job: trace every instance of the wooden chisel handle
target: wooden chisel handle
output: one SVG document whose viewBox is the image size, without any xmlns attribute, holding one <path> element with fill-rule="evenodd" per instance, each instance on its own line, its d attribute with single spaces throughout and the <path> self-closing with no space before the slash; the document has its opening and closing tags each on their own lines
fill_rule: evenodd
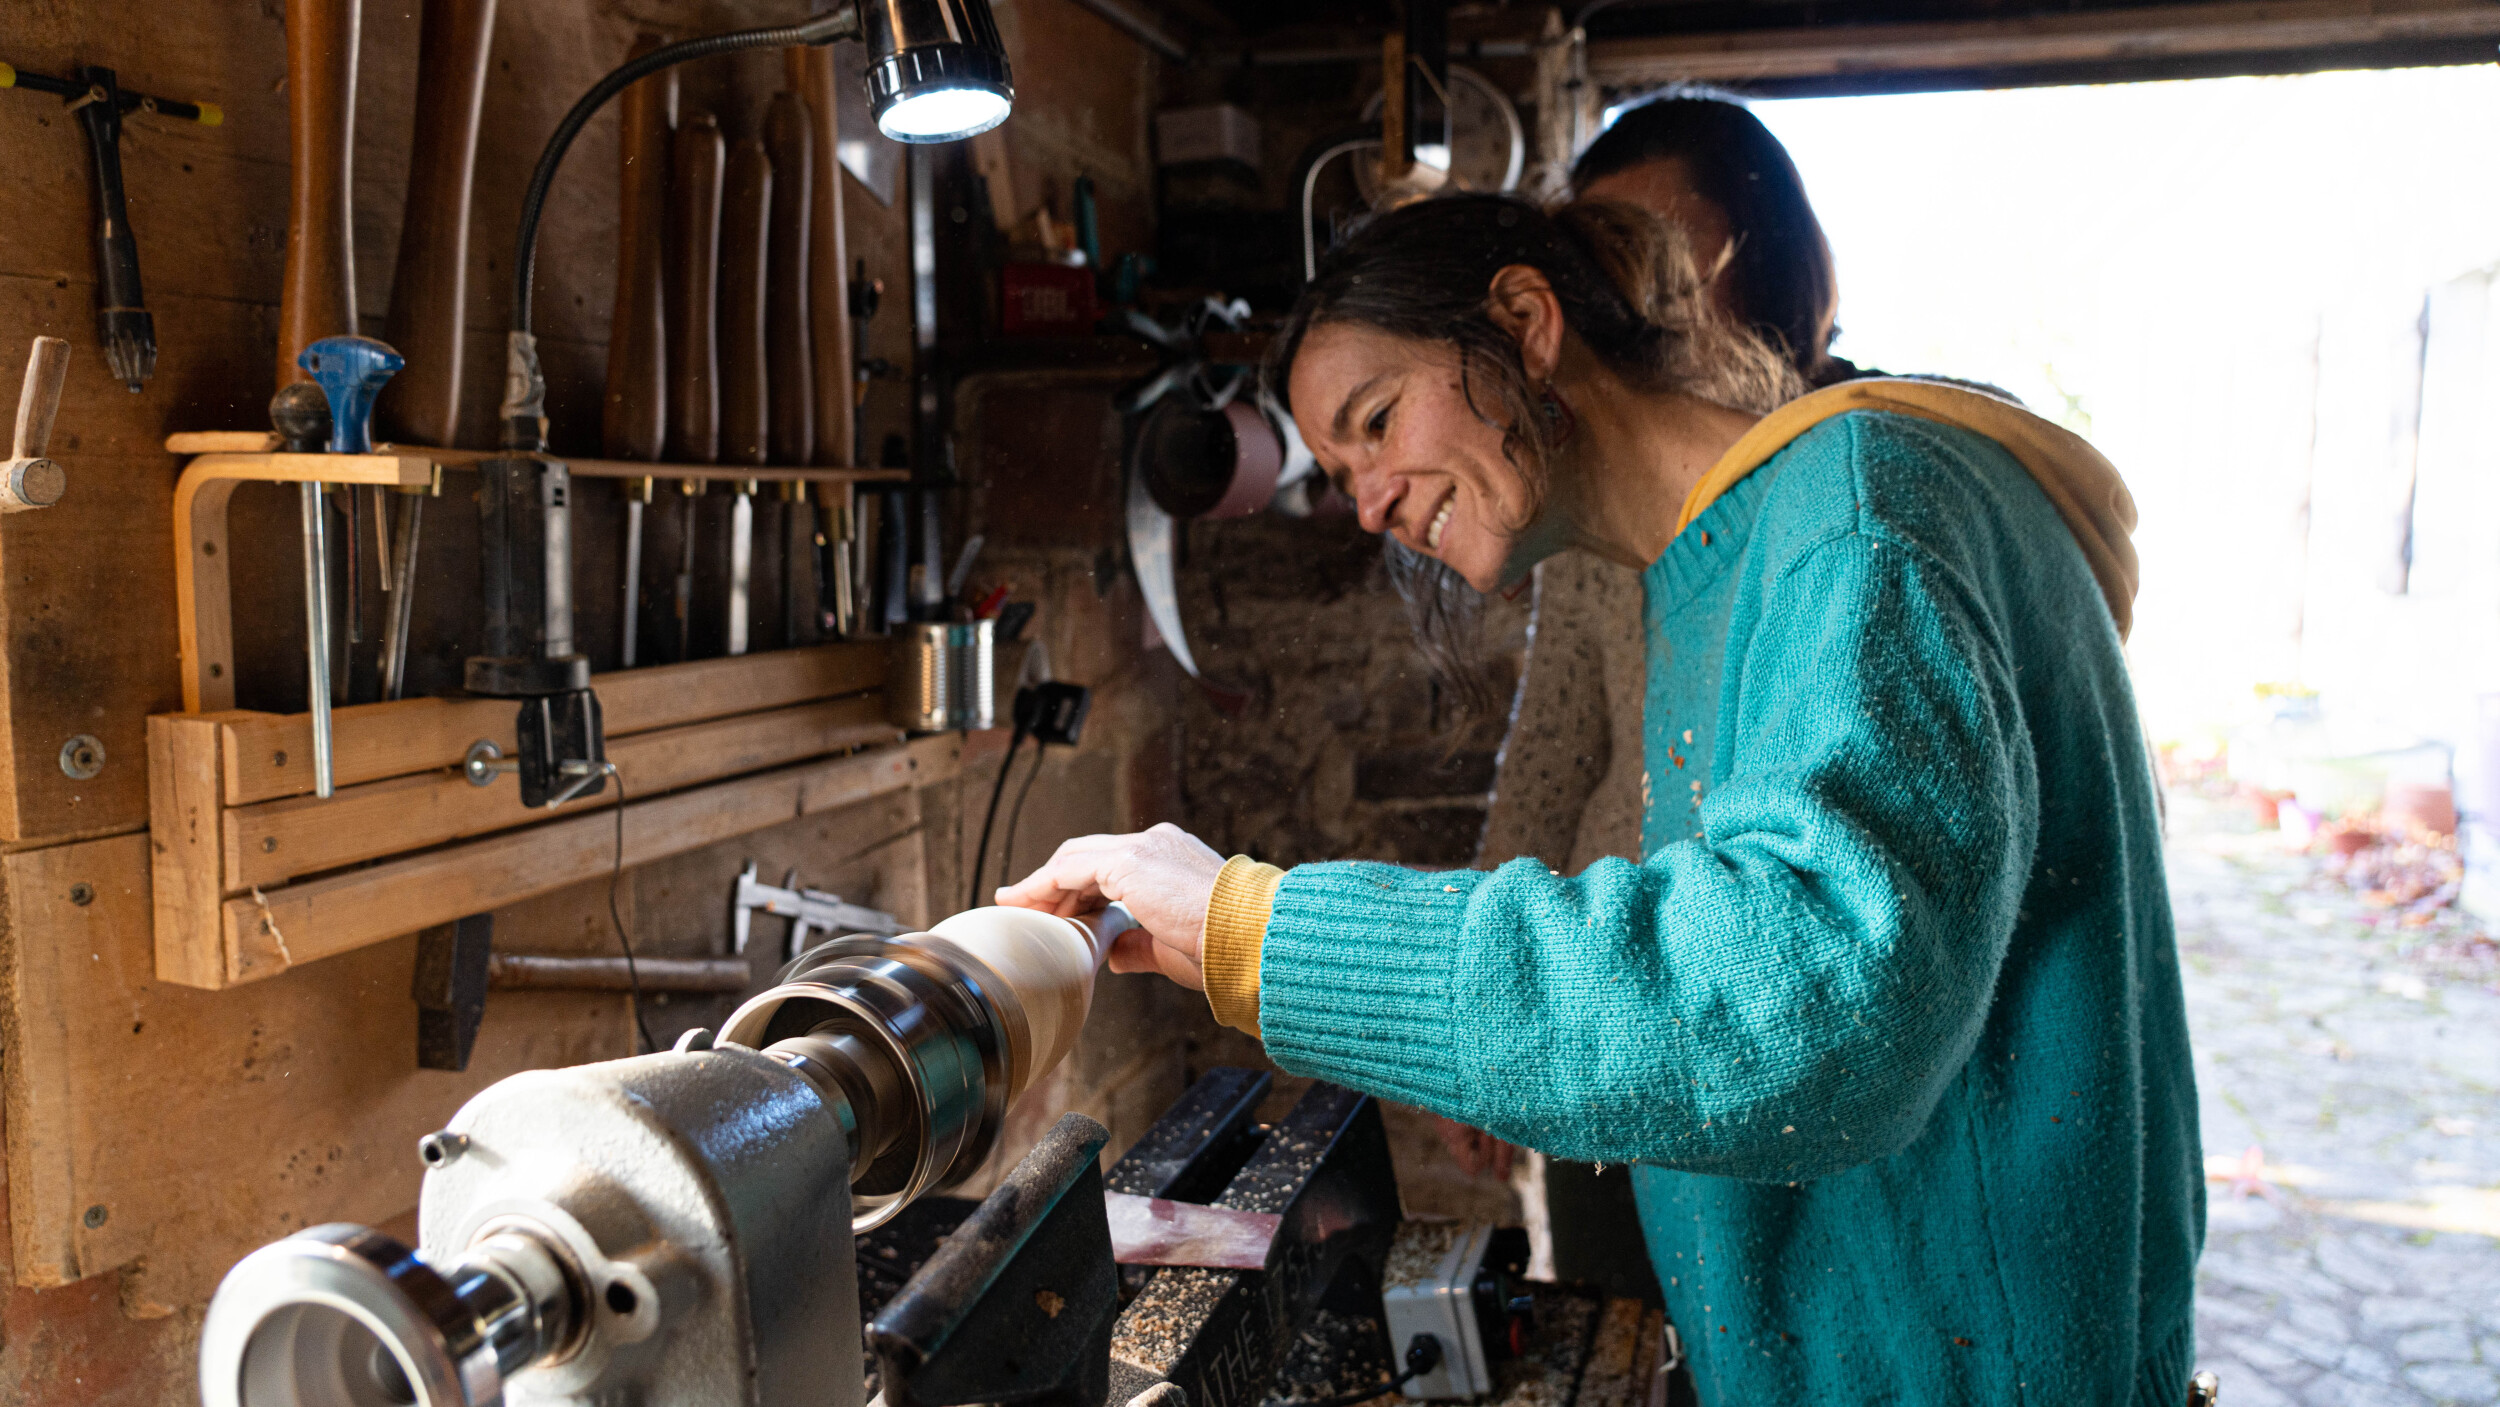
<svg viewBox="0 0 2500 1407">
<path fill-rule="evenodd" d="M 388 385 L 376 407 L 376 428 L 383 438 L 400 443 L 449 447 L 459 444 L 469 229 L 475 154 L 497 0 L 424 0 L 417 74 L 415 128 L 405 211 L 385 338 L 406 360 L 405 370 Z"/>
<path fill-rule="evenodd" d="M 631 85 L 621 96 L 621 150 L 618 276 L 611 330 L 602 430 L 605 453 L 613 459 L 660 460 L 665 450 L 669 383 L 666 372 L 665 241 L 670 146 L 678 99 L 677 70 L 669 68 Z M 638 35 L 629 57 L 639 57 L 663 44 L 658 35 Z"/>
<path fill-rule="evenodd" d="M 310 377 L 295 360 L 308 345 L 324 336 L 357 334 L 351 201 L 353 130 L 361 0 L 286 0 L 286 24 L 291 162 L 291 191 L 275 382 L 281 387 Z"/>
<path fill-rule="evenodd" d="M 853 352 L 846 285 L 849 264 L 842 211 L 843 191 L 837 157 L 839 130 L 835 59 L 832 46 L 811 46 L 784 50 L 786 83 L 805 100 L 812 127 L 809 156 L 811 169 L 809 274 L 815 450 L 811 461 L 824 466 L 848 465 L 852 455 L 855 404 L 852 393 Z"/>
<path fill-rule="evenodd" d="M 815 375 L 810 307 L 810 267 L 813 137 L 807 105 L 796 93 L 784 90 L 771 98 L 764 121 L 764 142 L 774 170 L 767 267 L 766 359 L 769 379 L 771 463 L 794 465 L 810 464 L 815 454 Z"/>
<path fill-rule="evenodd" d="M 719 390 L 717 372 L 718 276 L 724 145 L 715 117 L 700 111 L 682 117 L 672 143 L 669 255 L 672 323 L 669 331 L 671 380 L 666 459 L 686 463 L 711 463 L 719 459 Z"/>
<path fill-rule="evenodd" d="M 770 419 L 766 325 L 767 244 L 775 175 L 762 141 L 749 137 L 736 144 L 729 154 L 722 224 L 722 462 L 760 464 L 767 462 Z"/>
</svg>

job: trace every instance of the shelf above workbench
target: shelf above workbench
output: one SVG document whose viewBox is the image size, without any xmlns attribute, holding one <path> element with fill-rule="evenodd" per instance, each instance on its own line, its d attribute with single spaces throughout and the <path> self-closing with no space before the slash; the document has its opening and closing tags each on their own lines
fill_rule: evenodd
<svg viewBox="0 0 2500 1407">
<path fill-rule="evenodd" d="M 831 483 L 902 483 L 910 479 L 909 470 L 844 466 L 800 466 L 715 463 L 691 464 L 584 458 L 547 454 L 539 457 L 562 462 L 574 476 L 588 478 Z M 166 437 L 167 452 L 189 456 L 218 456 L 231 468 L 249 467 L 234 462 L 253 455 L 279 459 L 279 438 L 271 432 L 181 432 Z M 374 456 L 422 460 L 437 466 L 457 468 L 504 456 L 507 451 L 445 448 L 380 442 L 373 445 Z M 301 473 L 240 473 L 236 477 L 300 482 Z"/>
</svg>

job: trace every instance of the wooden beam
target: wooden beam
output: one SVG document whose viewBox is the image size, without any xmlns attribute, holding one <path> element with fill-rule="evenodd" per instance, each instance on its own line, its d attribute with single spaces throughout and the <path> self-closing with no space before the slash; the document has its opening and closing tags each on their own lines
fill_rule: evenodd
<svg viewBox="0 0 2500 1407">
<path fill-rule="evenodd" d="M 2101 62 L 2131 62 L 2446 39 L 2500 38 L 2500 6 L 2474 0 L 2270 0 L 2266 3 L 2194 5 L 2089 11 L 1967 23 L 1843 26 L 1598 40 L 1588 44 L 1588 70 L 1601 85 L 1627 87 L 1680 81 L 1745 82 L 1899 72 L 2008 69 Z"/>
<path fill-rule="evenodd" d="M 151 797 L 150 856 L 157 972 L 165 980 L 203 987 L 219 985 L 220 966 L 215 959 L 221 945 L 220 908 L 225 892 L 221 854 L 221 730 L 233 714 L 156 715 L 147 721 Z"/>
<path fill-rule="evenodd" d="M 845 483 L 909 481 L 910 470 L 832 464 L 776 467 L 671 463 L 543 456 L 563 463 L 573 475 L 584 477 L 788 481 Z M 165 450 L 180 455 L 218 455 L 274 459 L 280 440 L 274 433 L 262 431 L 216 432 L 179 432 L 166 437 Z M 374 446 L 376 456 L 420 459 L 437 466 L 463 469 L 485 460 L 506 457 L 507 451 L 448 448 L 381 442 Z M 246 474 L 245 479 L 301 479 L 307 474 Z"/>
<path fill-rule="evenodd" d="M 593 676 L 611 738 L 874 689 L 884 683 L 886 651 L 883 641 L 833 643 L 743 656 L 689 662 Z M 458 766 L 472 742 L 486 738 L 511 753 L 517 707 L 513 701 L 469 697 L 415 699 L 342 707 L 332 713 L 335 780 L 341 787 Z M 236 806 L 312 792 L 310 716 L 253 713 L 228 716 L 225 805 Z"/>
<path fill-rule="evenodd" d="M 571 884 L 647 863 L 802 816 L 839 809 L 886 793 L 952 779 L 959 767 L 961 742 L 955 735 L 941 735 L 836 760 L 808 763 L 624 807 L 622 857 L 614 812 L 593 813 L 321 879 L 225 901 L 218 966 L 221 987 L 259 981 L 311 962 L 475 913 L 523 901 Z"/>
<path fill-rule="evenodd" d="M 228 810 L 222 816 L 224 897 L 258 886 L 264 888 L 362 861 L 404 854 L 457 840 L 612 806 L 620 790 L 615 786 L 555 813 L 523 806 L 517 783 L 500 779 L 487 787 L 474 786 L 462 772 L 436 770 L 341 789 L 328 800 L 305 794 Z M 627 799 L 650 798 L 685 787 L 866 746 L 898 742 L 903 734 L 884 720 L 883 696 L 870 694 L 638 734 L 611 742 L 607 757 L 617 766 Z"/>
</svg>

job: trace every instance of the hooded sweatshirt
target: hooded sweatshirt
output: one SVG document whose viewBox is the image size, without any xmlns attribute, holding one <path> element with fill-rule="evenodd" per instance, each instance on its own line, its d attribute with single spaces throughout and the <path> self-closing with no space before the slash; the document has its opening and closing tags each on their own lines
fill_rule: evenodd
<svg viewBox="0 0 2500 1407">
<path fill-rule="evenodd" d="M 1427 1108 L 1561 1158 L 1635 1165 L 1644 1233 L 1705 1403 L 2100 1403 L 2176 1407 L 2192 1368 L 2192 1283 L 2205 1209 L 2193 1082 L 2150 771 L 2120 648 L 2132 591 L 2131 506 L 2114 472 L 2080 440 L 2003 401 L 1935 383 L 1880 381 L 1839 385 L 1784 408 L 1738 444 L 1684 504 L 1684 526 L 1645 575 L 1644 861 L 1603 860 L 1569 879 L 1526 860 L 1486 873 L 1333 862 L 1279 870 L 1236 856 L 1210 903 L 1204 964 L 1217 1017 L 1258 1033 L 1281 1067 Z"/>
</svg>

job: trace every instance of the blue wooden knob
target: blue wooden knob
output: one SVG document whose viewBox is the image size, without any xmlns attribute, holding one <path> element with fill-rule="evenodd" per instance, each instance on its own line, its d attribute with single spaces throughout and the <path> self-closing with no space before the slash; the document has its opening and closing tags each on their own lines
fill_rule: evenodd
<svg viewBox="0 0 2500 1407">
<path fill-rule="evenodd" d="M 378 395 L 393 375 L 405 365 L 404 358 L 384 341 L 358 336 L 335 336 L 314 341 L 299 355 L 298 364 L 321 386 L 330 404 L 332 425 L 329 448 L 332 453 L 365 453 L 371 450 L 370 419 Z"/>
</svg>

